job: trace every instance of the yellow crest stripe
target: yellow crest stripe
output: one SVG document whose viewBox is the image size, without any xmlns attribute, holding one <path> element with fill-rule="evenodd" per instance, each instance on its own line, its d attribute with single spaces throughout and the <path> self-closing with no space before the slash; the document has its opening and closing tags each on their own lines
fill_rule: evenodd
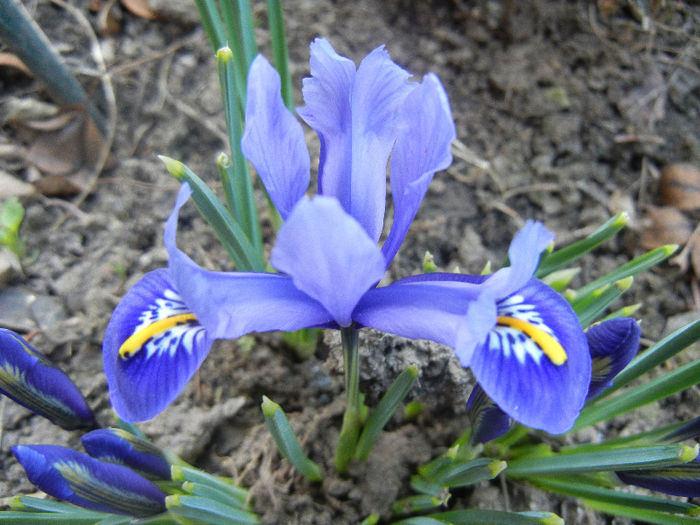
<svg viewBox="0 0 700 525">
<path fill-rule="evenodd" d="M 567 354 L 559 342 L 549 334 L 532 324 L 517 318 L 505 316 L 497 316 L 497 324 L 514 328 L 524 333 L 537 344 L 554 365 L 563 365 L 567 360 Z"/>
<path fill-rule="evenodd" d="M 186 323 L 192 321 L 196 321 L 196 316 L 192 313 L 176 315 L 156 321 L 133 334 L 123 342 L 119 350 L 119 354 L 120 358 L 125 359 L 129 358 L 139 351 L 145 343 L 156 335 L 166 330 L 179 324 Z"/>
</svg>

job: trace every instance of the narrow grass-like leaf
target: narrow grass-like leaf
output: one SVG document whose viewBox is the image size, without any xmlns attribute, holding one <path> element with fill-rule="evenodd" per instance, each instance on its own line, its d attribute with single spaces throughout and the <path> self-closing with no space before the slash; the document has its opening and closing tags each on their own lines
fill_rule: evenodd
<svg viewBox="0 0 700 525">
<path fill-rule="evenodd" d="M 581 500 L 588 506 L 595 510 L 609 514 L 632 519 L 640 522 L 661 525 L 698 525 L 698 517 L 683 516 L 675 515 L 653 510 L 640 509 L 636 508 L 588 499 Z"/>
<path fill-rule="evenodd" d="M 412 489 L 417 492 L 437 497 L 444 490 L 442 486 L 435 482 L 427 479 L 419 475 L 415 475 L 411 477 L 410 484 Z"/>
<path fill-rule="evenodd" d="M 634 358 L 623 371 L 618 374 L 614 380 L 612 386 L 598 397 L 598 401 L 624 386 L 628 384 L 700 339 L 700 320 L 691 323 L 677 330 Z"/>
<path fill-rule="evenodd" d="M 438 520 L 438 523 L 449 523 L 455 525 L 491 525 L 495 524 L 504 525 L 531 525 L 535 524 L 550 525 L 563 525 L 564 521 L 560 517 L 555 514 L 547 512 L 527 512 L 517 513 L 502 511 L 474 509 L 467 509 L 463 510 L 456 510 L 433 514 L 425 517 L 434 520 Z M 417 521 L 411 521 L 415 518 L 409 518 L 395 523 L 404 524 L 420 524 L 423 522 Z"/>
<path fill-rule="evenodd" d="M 601 319 L 601 321 L 605 321 L 618 318 L 625 317 L 630 317 L 634 316 L 637 311 L 642 307 L 642 303 L 635 303 L 637 304 L 629 305 L 625 306 L 613 312 Z"/>
<path fill-rule="evenodd" d="M 217 492 L 226 494 L 231 500 L 236 502 L 235 505 L 240 506 L 245 505 L 248 493 L 245 489 L 235 486 L 232 481 L 216 476 L 195 468 L 183 466 L 172 466 L 172 480 L 188 482 L 201 486 L 205 486 L 217 491 Z"/>
<path fill-rule="evenodd" d="M 249 240 L 245 232 L 221 203 L 208 186 L 193 172 L 181 162 L 164 156 L 159 156 L 166 166 L 171 175 L 181 182 L 188 182 L 192 190 L 192 197 L 199 212 L 211 226 L 220 241 L 230 255 L 240 271 L 264 271 L 265 265 L 263 260 Z"/>
<path fill-rule="evenodd" d="M 551 253 L 541 262 L 536 273 L 537 278 L 541 278 L 549 274 L 570 264 L 577 259 L 611 238 L 627 224 L 628 218 L 627 213 L 619 213 L 607 221 L 594 232 L 584 239 Z"/>
<path fill-rule="evenodd" d="M 181 516 L 197 520 L 204 523 L 215 525 L 229 525 L 256 524 L 260 521 L 258 516 L 253 513 L 215 501 L 197 496 L 177 495 L 171 495 L 166 498 L 166 506 L 171 513 Z"/>
<path fill-rule="evenodd" d="M 226 43 L 226 37 L 221 19 L 216 4 L 215 0 L 195 0 L 195 4 L 199 14 L 205 32 L 213 49 L 214 53 Z"/>
<path fill-rule="evenodd" d="M 267 426 L 278 448 L 284 457 L 303 475 L 311 481 L 317 482 L 323 480 L 319 466 L 305 455 L 302 450 L 291 426 L 286 416 L 280 406 L 263 395 L 262 410 Z"/>
<path fill-rule="evenodd" d="M 241 508 L 244 508 L 245 504 L 245 498 L 242 499 L 237 496 L 232 496 L 230 492 L 209 485 L 186 481 L 182 485 L 182 490 L 191 495 L 198 496 L 218 502 L 226 505 L 230 505 Z"/>
<path fill-rule="evenodd" d="M 440 506 L 446 503 L 446 501 L 442 499 L 425 494 L 421 494 L 399 499 L 392 504 L 392 512 L 396 515 L 403 515 L 432 509 Z M 449 493 L 446 494 L 449 498 Z"/>
<path fill-rule="evenodd" d="M 579 477 L 559 478 L 538 477 L 530 478 L 530 482 L 544 490 L 578 498 L 598 501 L 604 503 L 610 503 L 627 507 L 679 514 L 694 514 L 700 507 L 689 503 L 651 496 L 630 493 L 592 484 Z"/>
<path fill-rule="evenodd" d="M 436 482 L 445 487 L 461 487 L 471 485 L 479 482 L 493 479 L 506 468 L 507 464 L 503 461 L 486 458 L 480 458 L 467 462 L 461 462 L 451 467 L 445 472 L 438 473 Z"/>
<path fill-rule="evenodd" d="M 107 517 L 112 517 L 115 515 L 100 513 L 72 512 L 61 513 L 45 512 L 0 511 L 0 523 L 16 525 L 35 525 L 41 523 L 76 525 L 94 525 Z M 128 523 L 132 518 L 122 516 L 122 523 Z"/>
<path fill-rule="evenodd" d="M 9 503 L 10 508 L 14 510 L 23 511 L 35 510 L 44 512 L 57 513 L 76 513 L 80 512 L 95 515 L 109 516 L 109 513 L 103 513 L 82 508 L 66 502 L 56 501 L 28 496 L 19 496 L 12 499 Z"/>
<path fill-rule="evenodd" d="M 574 309 L 577 302 L 589 294 L 598 289 L 627 277 L 633 276 L 658 264 L 674 253 L 678 247 L 677 245 L 665 245 L 650 251 L 624 264 L 605 275 L 591 282 L 576 290 L 576 298 L 573 303 Z"/>
<path fill-rule="evenodd" d="M 389 420 L 393 415 L 412 387 L 418 375 L 417 367 L 409 366 L 395 380 L 374 409 L 372 410 L 359 439 L 355 451 L 355 459 L 366 460 L 381 431 Z"/>
<path fill-rule="evenodd" d="M 275 67 L 281 78 L 281 92 L 284 102 L 288 109 L 293 110 L 294 104 L 291 76 L 289 69 L 289 59 L 284 22 L 283 5 L 281 0 L 267 0 L 268 16 L 270 29 L 270 33 Z"/>
<path fill-rule="evenodd" d="M 681 464 L 693 460 L 697 455 L 697 447 L 693 448 L 681 445 L 666 445 L 660 446 L 639 447 L 606 451 L 601 451 L 518 459 L 510 462 L 506 471 L 506 475 L 517 477 L 540 476 L 609 471 L 635 470 Z"/>
<path fill-rule="evenodd" d="M 612 398 L 605 399 L 600 402 L 584 408 L 576 422 L 573 430 L 577 430 L 611 418 L 623 413 L 636 409 L 647 404 L 667 397 L 700 382 L 700 360 L 697 360 L 628 390 Z"/>
<path fill-rule="evenodd" d="M 594 291 L 585 297 L 573 304 L 573 308 L 579 320 L 581 326 L 587 326 L 597 318 L 611 304 L 630 288 L 634 279 L 631 276 L 609 285 L 603 287 Z"/>
</svg>

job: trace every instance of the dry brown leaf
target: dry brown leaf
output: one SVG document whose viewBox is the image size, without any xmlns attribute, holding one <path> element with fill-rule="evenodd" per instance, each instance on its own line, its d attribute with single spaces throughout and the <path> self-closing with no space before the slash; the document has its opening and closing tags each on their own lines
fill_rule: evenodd
<svg viewBox="0 0 700 525">
<path fill-rule="evenodd" d="M 132 13 L 142 18 L 152 20 L 157 18 L 157 14 L 150 10 L 147 0 L 121 0 L 122 5 Z"/>
<path fill-rule="evenodd" d="M 655 207 L 649 206 L 646 212 L 642 225 L 640 244 L 644 249 L 650 250 L 666 244 L 673 244 L 684 245 L 689 239 L 693 231 L 693 224 L 685 215 L 675 208 L 671 207 Z"/>
<path fill-rule="evenodd" d="M 662 170 L 660 190 L 660 197 L 661 203 L 665 206 L 671 206 L 681 210 L 693 210 L 700 209 L 700 170 L 692 164 L 686 163 L 678 163 L 667 166 Z"/>
<path fill-rule="evenodd" d="M 63 195 L 75 193 L 76 188 L 81 189 L 84 185 L 81 175 L 95 167 L 100 152 L 104 145 L 104 140 L 93 121 L 88 117 L 84 111 L 75 110 L 67 114 L 70 118 L 59 121 L 55 119 L 46 127 L 49 131 L 39 134 L 26 152 L 25 159 L 49 177 L 45 177 L 35 184 L 40 191 L 46 195 Z M 56 124 L 63 121 L 63 126 L 56 129 Z M 65 182 L 60 180 L 66 178 Z"/>
<path fill-rule="evenodd" d="M 4 52 L 0 52 L 0 66 L 5 66 L 12 67 L 21 71 L 30 76 L 32 76 L 31 71 L 27 67 L 22 60 L 21 60 L 15 55 L 11 53 Z"/>
</svg>

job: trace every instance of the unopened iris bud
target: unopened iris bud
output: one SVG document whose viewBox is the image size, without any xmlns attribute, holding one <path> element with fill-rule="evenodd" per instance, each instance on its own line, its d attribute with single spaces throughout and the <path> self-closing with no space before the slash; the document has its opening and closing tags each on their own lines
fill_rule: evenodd
<svg viewBox="0 0 700 525">
<path fill-rule="evenodd" d="M 126 466 L 149 478 L 171 480 L 171 466 L 160 449 L 148 441 L 119 428 L 97 429 L 81 437 L 83 446 L 90 456 L 97 459 Z"/>
<path fill-rule="evenodd" d="M 467 403 L 467 412 L 472 428 L 470 442 L 474 445 L 487 442 L 497 438 L 503 435 L 510 429 L 511 423 L 511 418 L 504 412 L 489 398 L 481 387 L 477 384 L 472 391 Z"/>
<path fill-rule="evenodd" d="M 586 333 L 587 339 L 592 360 L 592 372 L 591 383 L 588 394 L 588 399 L 594 398 L 611 385 L 614 378 L 632 359 L 637 354 L 641 333 L 640 326 L 634 318 L 618 318 L 602 322 L 591 327 Z"/>
<path fill-rule="evenodd" d="M 24 468 L 30 481 L 46 493 L 59 499 L 89 509 L 132 516 L 149 516 L 165 511 L 165 494 L 154 484 L 130 469 L 121 465 L 103 462 L 68 448 L 52 445 L 21 445 L 12 447 L 13 453 Z"/>
<path fill-rule="evenodd" d="M 17 334 L 7 329 L 0 329 L 0 392 L 22 405 L 67 430 L 92 427 L 95 423 L 93 414 L 82 395 L 66 374 L 56 367 L 42 354 L 36 350 Z"/>
<path fill-rule="evenodd" d="M 616 473 L 623 483 L 633 485 L 671 495 L 692 498 L 700 497 L 700 457 L 682 465 L 669 466 L 664 468 L 634 471 L 621 471 Z"/>
</svg>

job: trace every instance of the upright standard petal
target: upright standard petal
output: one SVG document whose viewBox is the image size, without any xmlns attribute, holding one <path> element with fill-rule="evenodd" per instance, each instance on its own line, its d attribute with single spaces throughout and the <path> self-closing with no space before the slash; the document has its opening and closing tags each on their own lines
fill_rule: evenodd
<svg viewBox="0 0 700 525">
<path fill-rule="evenodd" d="M 515 235 L 508 250 L 509 266 L 501 269 L 489 276 L 489 293 L 497 299 L 501 299 L 515 292 L 527 283 L 534 274 L 538 266 L 541 254 L 554 239 L 554 234 L 547 230 L 542 223 L 529 220 Z"/>
<path fill-rule="evenodd" d="M 216 272 L 203 269 L 176 247 L 177 222 L 179 211 L 191 194 L 188 184 L 183 184 L 175 206 L 166 224 L 164 242 L 170 258 L 169 265 L 170 274 L 178 292 L 211 338 L 236 338 L 251 332 L 261 332 L 277 330 L 290 331 L 317 326 L 323 326 L 333 322 L 333 318 L 319 302 L 296 287 L 290 276 L 259 272 Z"/>
<path fill-rule="evenodd" d="M 56 367 L 44 356 L 17 334 L 9 330 L 0 329 L 0 391 L 18 403 L 65 429 L 69 430 L 94 426 L 95 422 L 93 414 L 82 395 L 66 374 Z"/>
<path fill-rule="evenodd" d="M 398 111 L 407 95 L 416 85 L 407 82 L 409 74 L 391 61 L 382 45 L 364 58 L 356 72 L 352 62 L 336 53 L 327 41 L 317 38 L 311 45 L 311 77 L 304 80 L 303 92 L 306 106 L 298 109 L 299 115 L 319 134 L 321 141 L 321 155 L 319 169 L 319 193 L 337 198 L 345 210 L 359 222 L 372 240 L 377 241 L 382 232 L 386 190 L 386 168 L 389 156 L 398 132 Z"/>
<path fill-rule="evenodd" d="M 104 428 L 92 431 L 82 436 L 81 441 L 85 449 L 91 457 L 111 463 L 121 464 L 130 468 L 148 478 L 166 480 L 171 480 L 171 468 L 162 451 L 149 441 L 138 437 L 131 433 L 119 428 Z"/>
<path fill-rule="evenodd" d="M 589 328 L 586 335 L 592 360 L 592 374 L 590 388 L 588 394 L 588 399 L 594 398 L 611 385 L 614 378 L 632 359 L 637 353 L 642 330 L 635 319 L 627 318 L 619 318 L 602 322 Z"/>
<path fill-rule="evenodd" d="M 388 267 L 402 242 L 436 171 L 444 169 L 452 163 L 451 144 L 456 135 L 447 96 L 438 78 L 432 74 L 427 74 L 423 80 L 406 98 L 400 110 L 400 126 L 399 134 L 391 155 L 391 187 L 394 204 L 394 219 L 388 236 L 382 248 Z"/>
<path fill-rule="evenodd" d="M 279 75 L 263 56 L 258 55 L 252 63 L 249 71 L 246 110 L 246 124 L 241 143 L 242 151 L 257 171 L 271 199 L 285 220 L 295 204 L 304 194 L 309 184 L 310 159 L 302 127 L 295 117 L 285 106 L 281 96 Z"/>
<path fill-rule="evenodd" d="M 25 470 L 30 481 L 46 493 L 59 499 L 89 509 L 132 516 L 149 516 L 165 511 L 165 494 L 156 485 L 124 466 L 102 462 L 68 448 L 51 445 L 22 445 L 12 447 L 12 451 Z"/>
<path fill-rule="evenodd" d="M 468 363 L 476 379 L 490 398 L 505 412 L 518 422 L 555 434 L 565 432 L 572 427 L 585 401 L 591 376 L 591 360 L 585 336 L 571 307 L 559 294 L 538 280 L 533 278 L 514 294 L 498 301 L 496 324 L 488 333 L 484 342 L 475 348 Z M 482 284 L 488 287 L 490 278 Z M 474 322 L 468 316 L 464 322 Z"/>
<path fill-rule="evenodd" d="M 213 340 L 181 297 L 168 270 L 160 269 L 146 274 L 130 289 L 114 311 L 106 330 L 103 342 L 103 362 L 113 408 L 125 421 L 142 421 L 154 417 L 174 400 L 194 374 L 208 353 Z"/>
<path fill-rule="evenodd" d="M 345 212 L 334 198 L 317 196 L 310 200 L 301 201 L 279 231 L 277 242 L 271 254 L 271 264 L 278 270 L 291 276 L 296 287 L 320 303 L 340 326 L 349 326 L 352 322 L 352 313 L 361 297 L 384 276 L 384 258 L 374 242 L 356 220 Z"/>
</svg>

